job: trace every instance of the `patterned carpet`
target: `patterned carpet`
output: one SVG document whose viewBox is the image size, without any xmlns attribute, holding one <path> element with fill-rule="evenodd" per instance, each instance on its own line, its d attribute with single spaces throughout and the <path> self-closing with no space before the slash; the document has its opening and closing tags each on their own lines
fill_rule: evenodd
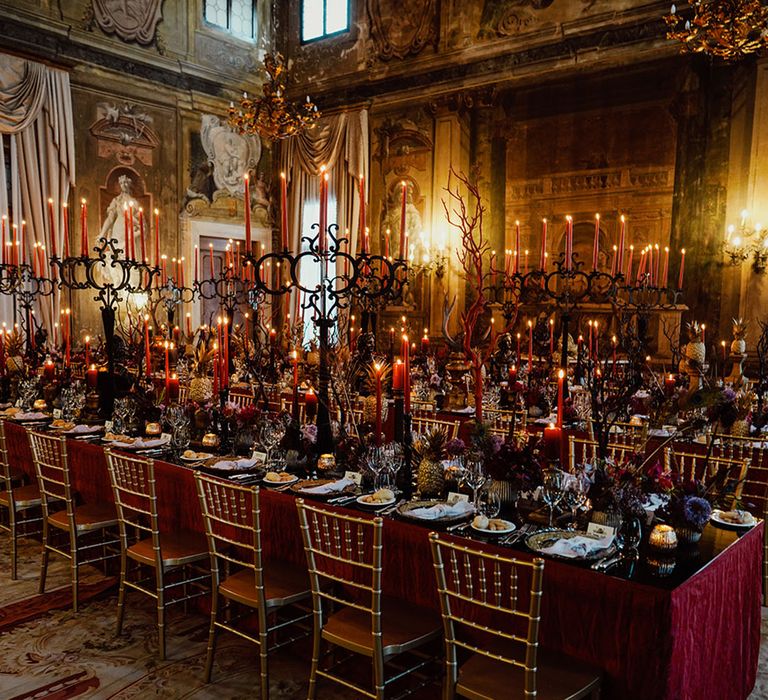
<svg viewBox="0 0 768 700">
<path fill-rule="evenodd" d="M 219 635 L 212 684 L 202 682 L 209 620 L 199 612 L 184 614 L 180 606 L 167 615 L 167 661 L 158 661 L 154 603 L 136 592 L 128 595 L 123 636 L 115 636 L 116 590 L 104 591 L 114 580 L 105 578 L 95 569 L 85 573 L 81 587 L 91 599 L 76 615 L 69 608 L 71 603 L 68 564 L 59 558 L 52 558 L 46 597 L 37 595 L 39 544 L 29 542 L 20 548 L 19 581 L 11 583 L 4 537 L 0 542 L 0 700 L 63 700 L 78 699 L 121 700 L 152 698 L 211 700 L 251 700 L 258 696 L 259 679 L 257 647 L 226 633 Z M 270 656 L 270 697 L 280 700 L 306 699 L 310 652 L 308 640 L 303 640 Z M 339 687 L 320 684 L 320 697 L 352 700 L 358 694 Z M 413 696 L 421 700 L 436 698 L 441 694 L 436 685 Z M 42 598 L 50 600 L 47 609 L 40 605 Z"/>
<path fill-rule="evenodd" d="M 78 614 L 69 611 L 68 564 L 57 558 L 52 559 L 48 589 L 55 595 L 38 596 L 39 544 L 27 543 L 21 549 L 19 582 L 11 582 L 4 538 L 0 543 L 0 700 L 66 700 L 77 699 L 124 700 L 152 698 L 204 700 L 250 700 L 258 696 L 259 681 L 256 648 L 230 634 L 220 634 L 212 684 L 202 683 L 208 618 L 198 612 L 185 615 L 180 610 L 170 612 L 167 639 L 168 661 L 160 662 L 156 658 L 157 639 L 152 602 L 138 594 L 129 595 L 123 636 L 114 636 L 116 604 L 114 589 L 106 590 L 112 582 L 93 569 L 83 574 L 88 599 Z M 306 697 L 310 649 L 305 641 L 279 651 L 271 657 L 270 697 L 282 700 L 298 700 Z M 768 609 L 763 608 L 763 643 L 758 681 L 750 700 L 768 700 Z M 338 686 L 320 685 L 319 697 L 352 700 L 357 695 Z M 440 698 L 440 690 L 434 685 L 413 696 L 421 700 Z"/>
</svg>

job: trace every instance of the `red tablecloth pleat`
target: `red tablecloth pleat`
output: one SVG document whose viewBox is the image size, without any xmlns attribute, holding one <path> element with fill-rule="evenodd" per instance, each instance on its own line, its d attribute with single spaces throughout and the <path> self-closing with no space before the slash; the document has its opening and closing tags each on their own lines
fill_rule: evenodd
<svg viewBox="0 0 768 700">
<path fill-rule="evenodd" d="M 555 561 L 546 561 L 540 639 L 543 646 L 568 654 L 605 670 L 603 697 L 624 700 L 662 698 L 670 700 L 744 700 L 754 685 L 759 651 L 763 525 L 750 531 L 700 571 L 671 591 L 618 579 Z M 384 528 L 384 593 L 417 605 L 438 610 L 427 528 L 386 518 Z M 156 461 L 156 473 L 161 529 L 203 529 L 192 469 Z M 262 516 L 263 544 L 266 555 L 305 565 L 305 561 L 294 496 L 262 489 Z M 84 501 L 113 500 L 102 447 L 71 439 L 69 452 L 75 487 Z M 33 475 L 31 456 L 23 427 L 5 422 L 11 463 Z M 476 544 L 480 547 L 493 550 L 494 546 Z"/>
</svg>

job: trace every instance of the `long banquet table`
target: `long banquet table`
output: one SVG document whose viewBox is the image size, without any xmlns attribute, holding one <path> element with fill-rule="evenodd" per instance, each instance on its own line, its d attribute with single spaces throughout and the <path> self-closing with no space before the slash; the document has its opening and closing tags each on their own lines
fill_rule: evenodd
<svg viewBox="0 0 768 700">
<path fill-rule="evenodd" d="M 748 696 L 755 682 L 760 641 L 763 523 L 740 536 L 709 526 L 702 537 L 700 559 L 679 565 L 679 572 L 666 579 L 655 579 L 646 573 L 630 581 L 573 564 L 546 560 L 540 641 L 543 647 L 568 654 L 604 670 L 603 697 L 625 700 L 663 698 L 671 700 L 742 700 Z M 429 528 L 385 517 L 384 534 L 384 593 L 434 610 L 438 608 L 428 537 Z M 161 530 L 204 530 L 191 468 L 156 460 L 156 475 Z M 304 566 L 305 562 L 293 495 L 262 489 L 262 522 L 264 553 Z M 69 440 L 68 449 L 75 487 L 84 502 L 113 500 L 102 446 L 84 441 Z M 5 421 L 10 461 L 33 477 L 34 469 L 24 427 Z M 476 546 L 522 557 L 531 557 L 530 553 L 476 541 Z"/>
</svg>

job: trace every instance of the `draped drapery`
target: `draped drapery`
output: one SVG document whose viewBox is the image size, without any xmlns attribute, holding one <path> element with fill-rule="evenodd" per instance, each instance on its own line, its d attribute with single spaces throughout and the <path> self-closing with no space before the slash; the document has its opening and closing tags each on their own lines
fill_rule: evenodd
<svg viewBox="0 0 768 700">
<path fill-rule="evenodd" d="M 349 252 L 357 252 L 360 208 L 359 193 L 359 180 L 361 175 L 365 177 L 366 190 L 368 186 L 369 138 L 367 109 L 331 115 L 321 118 L 314 128 L 305 130 L 282 144 L 280 155 L 280 168 L 286 175 L 288 186 L 288 209 L 289 245 L 294 252 L 299 252 L 301 245 L 301 236 L 316 235 L 311 227 L 317 221 L 304 221 L 303 206 L 305 201 L 318 200 L 321 167 L 325 166 L 329 176 L 329 198 L 337 202 L 337 216 L 335 222 L 329 219 L 329 223 L 337 223 L 341 236 L 348 229 L 350 241 Z M 296 308 L 298 291 L 294 291 L 291 306 L 291 312 Z M 342 313 L 340 327 L 346 327 L 346 319 Z M 344 271 L 339 261 L 337 270 L 340 275 Z"/>
<path fill-rule="evenodd" d="M 10 198 L 9 202 L 5 167 L 0 168 L 0 214 L 13 213 L 9 218 L 9 229 L 15 223 L 21 232 L 21 220 L 26 222 L 24 247 L 29 261 L 36 242 L 45 245 L 46 259 L 55 251 L 61 256 L 63 245 L 63 203 L 67 201 L 75 179 L 74 136 L 69 76 L 67 72 L 7 54 L 0 54 L 0 163 L 5 163 L 4 140 L 10 147 Z M 50 336 L 59 313 L 59 296 L 39 298 L 36 312 L 37 322 L 47 329 Z M 1 320 L 11 320 L 13 299 L 4 296 L 0 310 Z M 49 197 L 54 203 L 54 221 L 52 230 L 48 209 Z"/>
</svg>

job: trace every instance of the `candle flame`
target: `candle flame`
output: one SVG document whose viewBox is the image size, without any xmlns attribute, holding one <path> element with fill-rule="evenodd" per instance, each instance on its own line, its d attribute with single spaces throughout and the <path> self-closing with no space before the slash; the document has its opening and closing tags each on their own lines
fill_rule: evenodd
<svg viewBox="0 0 768 700">
<path fill-rule="evenodd" d="M 564 379 L 565 375 L 565 373 L 563 369 L 560 369 L 558 372 L 558 378 L 560 379 Z"/>
</svg>

